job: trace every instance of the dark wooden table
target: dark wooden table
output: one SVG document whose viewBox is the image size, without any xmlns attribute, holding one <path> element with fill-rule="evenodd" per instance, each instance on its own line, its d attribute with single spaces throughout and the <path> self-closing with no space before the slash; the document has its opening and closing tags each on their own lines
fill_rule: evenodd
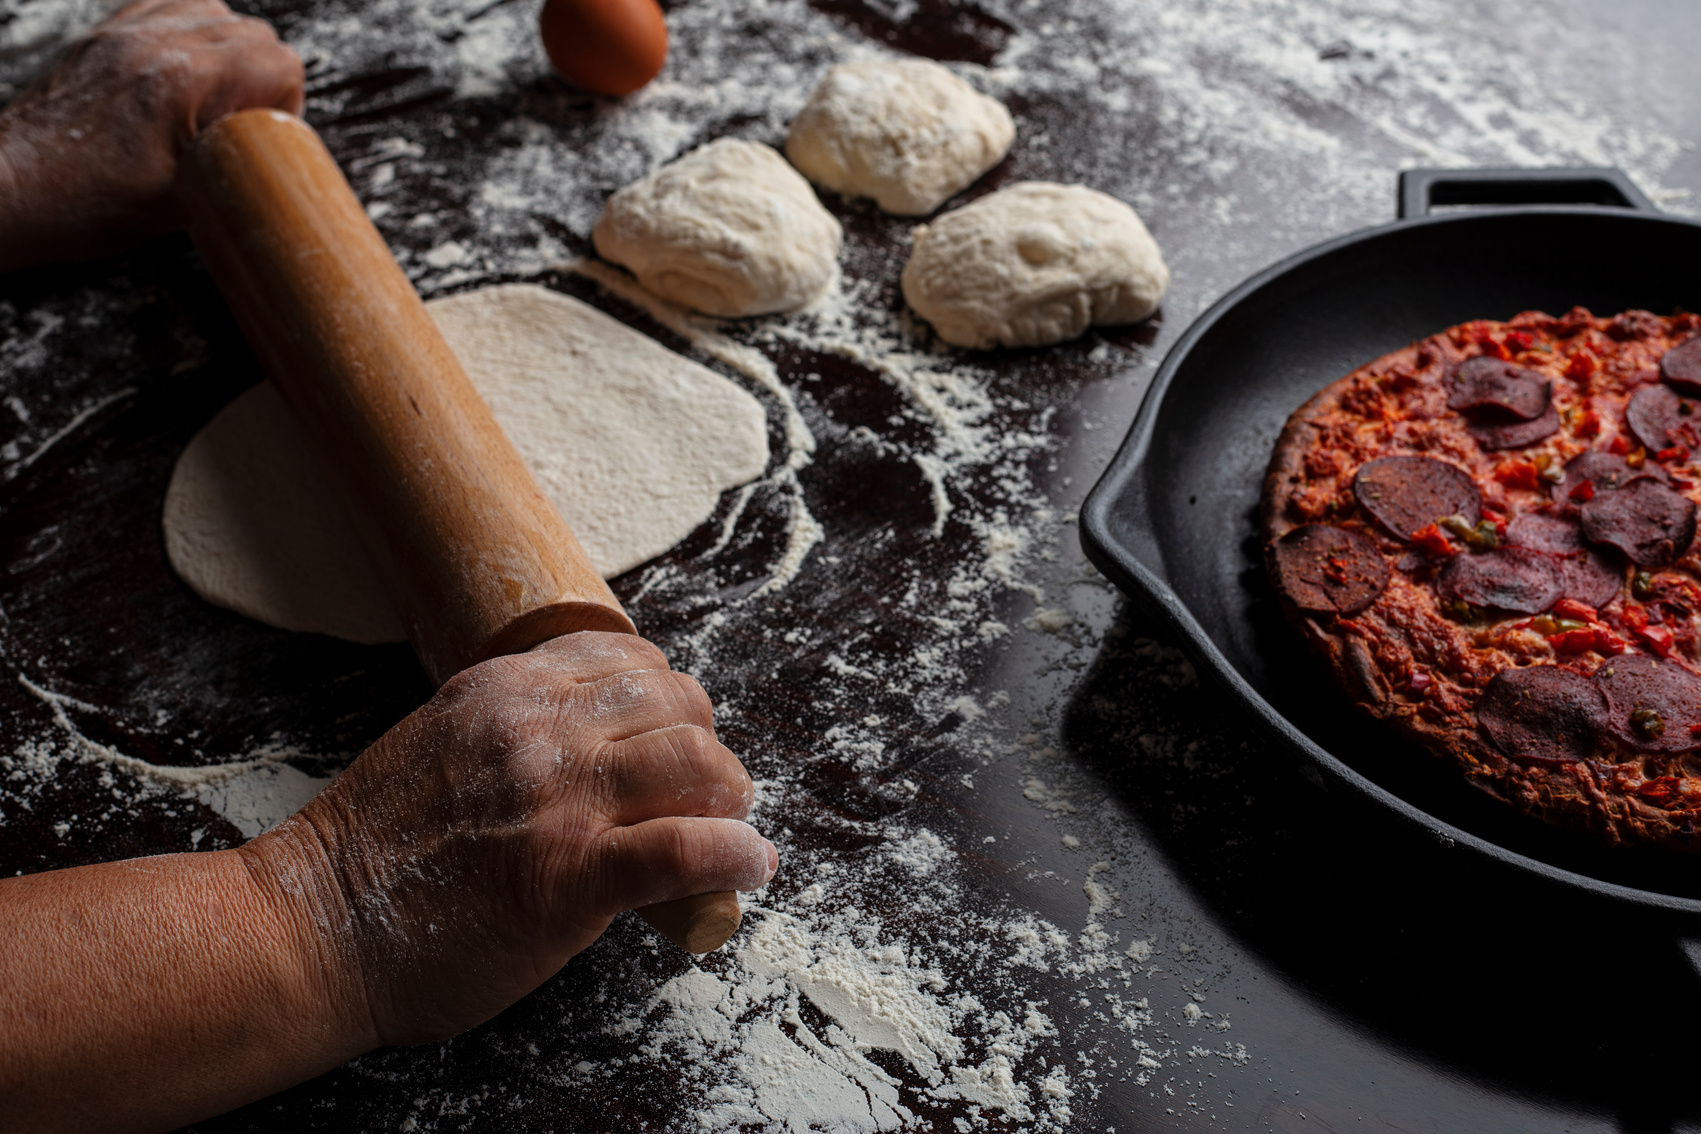
<svg viewBox="0 0 1701 1134">
<path fill-rule="evenodd" d="M 970 193 L 1030 177 L 1085 182 L 1133 201 L 1177 269 L 1160 318 L 1051 350 L 934 358 L 937 373 L 970 375 L 963 389 L 880 373 L 878 357 L 752 326 L 728 332 L 773 360 L 817 443 L 812 460 L 789 479 L 781 403 L 724 365 L 768 402 L 776 463 L 717 550 L 731 504 L 669 556 L 615 581 L 635 620 L 717 698 L 723 735 L 766 787 L 756 822 L 781 846 L 783 870 L 759 904 L 797 912 L 806 887 L 826 879 L 824 906 L 855 904 L 872 940 L 901 943 L 990 1007 L 1042 1003 L 1056 1034 L 1034 1039 L 1016 1069 L 1038 1116 L 1027 1125 L 987 1112 L 992 1128 L 1637 1131 L 1701 1129 L 1694 1091 L 1700 986 L 1662 926 L 1641 924 L 1463 870 L 1327 797 L 1241 727 L 1081 558 L 1071 515 L 1114 449 L 1157 362 L 1192 317 L 1244 275 L 1317 239 L 1390 219 L 1401 165 L 1623 163 L 1670 208 L 1700 207 L 1701 20 L 1684 0 L 1576 0 L 1540 6 L 1419 0 L 1375 17 L 1325 0 L 1031 4 L 818 0 L 756 7 L 717 0 L 674 2 L 670 83 L 621 111 L 550 79 L 528 35 L 536 6 L 516 0 L 359 4 L 284 0 L 256 5 L 307 57 L 312 120 L 426 295 L 525 277 L 582 297 L 687 352 L 694 345 L 559 263 L 579 254 L 605 195 L 670 156 L 723 133 L 773 142 L 821 69 L 873 43 L 979 66 L 1019 119 L 1014 154 Z M 167 568 L 157 522 L 173 460 L 195 430 L 259 373 L 191 250 L 179 237 L 112 261 L 0 278 L 0 754 L 0 870 L 22 873 L 140 854 L 234 846 L 243 833 L 215 808 L 128 770 L 115 754 L 172 766 L 214 765 L 284 746 L 298 771 L 327 776 L 431 693 L 406 647 L 366 648 L 273 631 L 199 602 Z M 628 917 L 541 989 L 488 1024 L 442 1044 L 378 1053 L 197 1130 L 695 1130 L 703 1092 L 727 1073 L 608 1030 L 691 964 Z M 1075 971 L 1006 965 L 998 926 L 1040 917 L 1074 940 L 1094 917 L 1125 947 L 1148 937 L 1160 952 L 1107 987 L 1149 1000 L 1150 1022 L 1132 1032 L 1105 1014 L 1100 976 Z M 908 223 L 829 197 L 847 232 L 845 272 L 864 323 L 895 328 Z M 36 0 L 8 11 L 7 78 L 19 80 L 78 9 Z M 971 1117 L 963 1103 L 929 1097 L 909 1064 L 874 1049 L 926 1129 Z M 789 585 L 765 591 L 801 501 L 825 532 Z M 926 830 L 944 840 L 927 877 L 892 866 L 891 847 Z M 1039 1071 L 1065 1067 L 1068 1114 L 1040 1105 Z M 1089 877 L 1117 891 L 1120 917 L 1089 913 Z M 1131 1075 L 1134 1035 L 1161 1055 L 1144 1084 Z M 940 524 L 927 458 L 940 458 L 951 511 Z M 982 430 L 954 450 L 950 428 Z"/>
</svg>

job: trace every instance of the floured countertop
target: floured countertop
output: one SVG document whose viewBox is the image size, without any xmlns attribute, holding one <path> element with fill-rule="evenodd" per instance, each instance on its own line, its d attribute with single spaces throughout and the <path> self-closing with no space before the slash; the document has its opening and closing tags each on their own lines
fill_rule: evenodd
<svg viewBox="0 0 1701 1134">
<path fill-rule="evenodd" d="M 673 56 L 657 83 L 619 104 L 586 97 L 549 76 L 533 32 L 536 0 L 332 0 L 256 5 L 308 61 L 308 114 L 425 296 L 522 278 L 578 296 L 744 384 L 768 407 L 772 465 L 677 550 L 614 583 L 638 625 L 716 698 L 721 734 L 759 780 L 758 826 L 780 847 L 782 867 L 726 950 L 693 963 L 630 918 L 499 1019 L 446 1043 L 379 1052 L 196 1130 L 536 1131 L 1349 1129 L 1666 1130 L 1701 1115 L 1686 1084 L 1701 1050 L 1683 1025 L 1698 993 L 1666 935 L 1466 874 L 1326 798 L 1252 737 L 1081 557 L 1074 511 L 1119 442 L 1156 364 L 1192 318 L 1244 276 L 1313 242 L 1392 219 L 1396 171 L 1413 166 L 1618 164 L 1664 209 L 1701 213 L 1701 24 L 1683 1 L 979 0 L 689 0 L 668 6 Z M 0 277 L 0 870 L 23 872 L 131 855 L 236 845 L 288 813 L 430 691 L 407 650 L 283 634 L 198 602 L 167 569 L 157 518 L 174 458 L 197 428 L 259 375 L 187 243 L 178 237 L 113 262 Z M 847 230 L 841 282 L 798 315 L 719 325 L 658 304 L 590 255 L 589 229 L 609 193 L 700 143 L 726 134 L 776 144 L 817 78 L 833 63 L 897 51 L 939 57 L 1016 114 L 1014 152 L 969 194 L 1026 178 L 1081 182 L 1133 203 L 1163 247 L 1175 280 L 1159 319 L 1051 349 L 974 354 L 944 349 L 906 315 L 896 287 L 912 223 L 827 196 Z M 101 5 L 83 0 L 7 0 L 0 28 L 0 77 L 12 91 Z"/>
</svg>

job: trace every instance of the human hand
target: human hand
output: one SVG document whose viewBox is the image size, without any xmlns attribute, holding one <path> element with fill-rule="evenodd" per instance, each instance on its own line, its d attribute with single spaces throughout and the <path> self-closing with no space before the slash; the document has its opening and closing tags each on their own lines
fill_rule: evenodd
<svg viewBox="0 0 1701 1134">
<path fill-rule="evenodd" d="M 177 228 L 170 192 L 179 156 L 201 128 L 231 111 L 267 106 L 298 114 L 303 104 L 303 64 L 264 20 L 234 15 L 221 0 L 136 0 L 74 43 L 59 64 L 0 111 L 0 271 L 44 262 L 95 258 L 134 246 Z"/>
<path fill-rule="evenodd" d="M 242 848 L 255 875 L 290 909 L 304 939 L 331 937 L 325 959 L 358 1013 L 369 1013 L 369 1044 L 415 1043 L 454 1034 L 495 1014 L 543 982 L 600 935 L 619 911 L 705 892 L 757 889 L 778 865 L 775 849 L 743 821 L 754 795 L 749 774 L 713 734 L 711 702 L 694 679 L 670 670 L 659 649 L 632 635 L 583 632 L 477 666 L 449 681 L 432 701 L 386 734 L 296 817 Z"/>
</svg>

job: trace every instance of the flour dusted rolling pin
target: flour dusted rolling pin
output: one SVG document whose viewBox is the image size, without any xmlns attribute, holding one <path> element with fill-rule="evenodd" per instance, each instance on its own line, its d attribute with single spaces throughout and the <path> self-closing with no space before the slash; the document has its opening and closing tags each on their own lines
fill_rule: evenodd
<svg viewBox="0 0 1701 1134">
<path fill-rule="evenodd" d="M 633 625 L 478 394 L 317 135 L 301 120 L 274 110 L 247 110 L 221 119 L 201 133 L 183 160 L 177 191 L 191 237 L 266 371 L 294 413 L 327 478 L 345 506 L 428 674 L 438 685 L 470 665 L 582 629 L 635 633 Z M 656 929 L 691 952 L 707 952 L 725 942 L 740 922 L 736 895 L 721 892 L 640 909 Z"/>
</svg>

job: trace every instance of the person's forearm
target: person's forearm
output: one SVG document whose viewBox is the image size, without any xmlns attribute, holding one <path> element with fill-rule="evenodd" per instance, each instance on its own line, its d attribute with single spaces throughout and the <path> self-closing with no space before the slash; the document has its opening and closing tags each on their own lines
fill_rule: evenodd
<svg viewBox="0 0 1701 1134">
<path fill-rule="evenodd" d="M 42 246 L 40 232 L 56 227 L 49 223 L 31 224 L 40 212 L 40 203 L 30 191 L 22 172 L 33 164 L 32 145 L 9 115 L 0 111 L 0 273 L 39 264 L 51 258 Z"/>
<path fill-rule="evenodd" d="M 315 898 L 310 848 L 270 854 L 248 850 L 164 856 L 0 880 L 0 1131 L 167 1130 L 267 1095 L 325 1070 L 372 1046 L 372 1021 L 333 953 L 335 913 Z"/>
</svg>

